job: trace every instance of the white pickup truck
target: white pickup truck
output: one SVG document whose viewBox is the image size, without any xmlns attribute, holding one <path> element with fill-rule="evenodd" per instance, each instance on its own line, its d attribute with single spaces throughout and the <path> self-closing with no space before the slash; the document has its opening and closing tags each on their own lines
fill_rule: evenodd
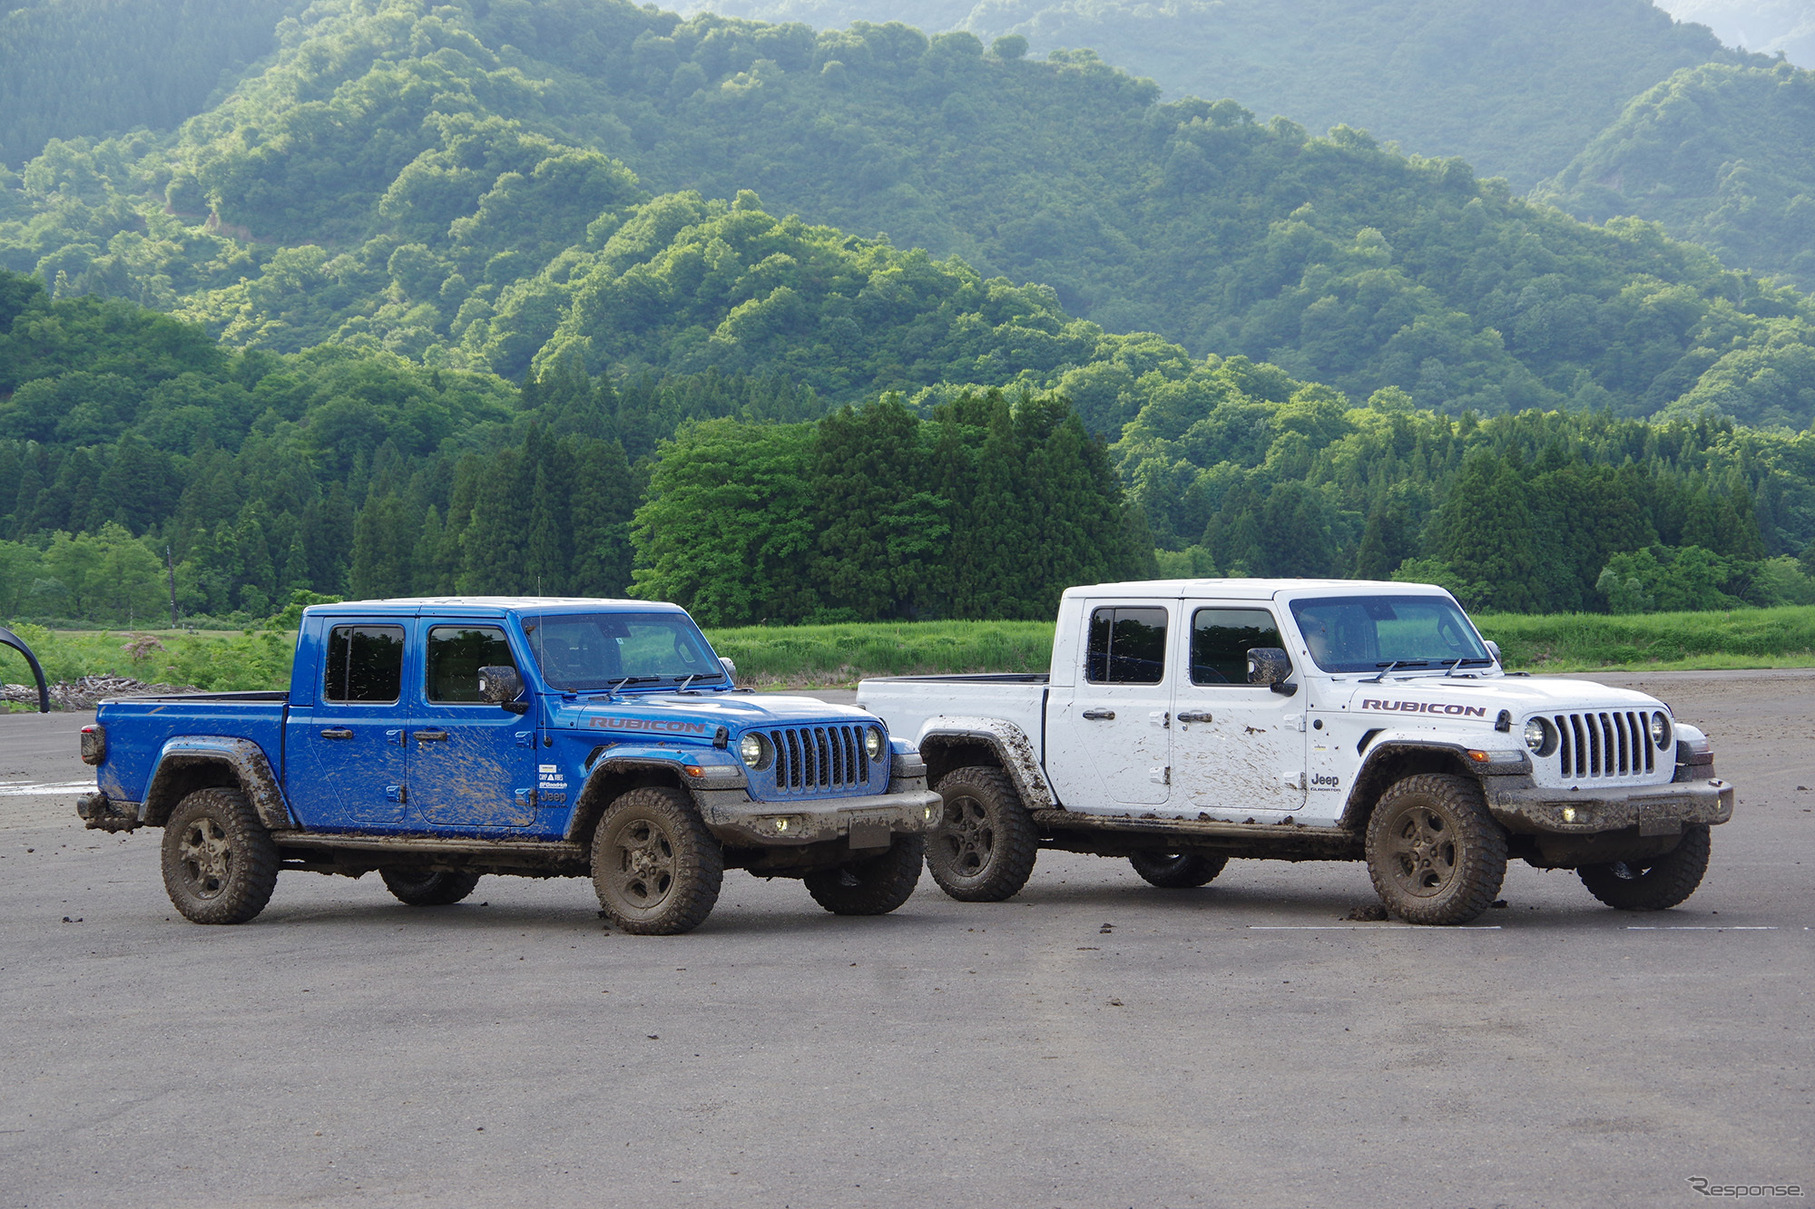
<svg viewBox="0 0 1815 1209">
<path fill-rule="evenodd" d="M 1386 910 L 1414 924 L 1461 924 L 1496 901 L 1509 855 L 1543 868 L 1574 868 L 1593 896 L 1616 909 L 1655 910 L 1679 905 L 1698 887 L 1710 855 L 1709 827 L 1731 818 L 1734 787 L 1715 778 L 1709 741 L 1653 697 L 1591 682 L 1510 675 L 1453 598 L 1439 587 L 1389 582 L 1290 580 L 1185 580 L 1094 585 L 1066 590 L 1059 609 L 1050 674 L 888 677 L 862 681 L 857 703 L 916 741 L 944 805 L 943 821 L 928 835 L 928 867 L 945 892 L 964 901 L 1003 901 L 1027 883 L 1040 847 L 1129 858 L 1143 879 L 1164 888 L 1203 886 L 1232 858 L 1364 860 Z"/>
</svg>

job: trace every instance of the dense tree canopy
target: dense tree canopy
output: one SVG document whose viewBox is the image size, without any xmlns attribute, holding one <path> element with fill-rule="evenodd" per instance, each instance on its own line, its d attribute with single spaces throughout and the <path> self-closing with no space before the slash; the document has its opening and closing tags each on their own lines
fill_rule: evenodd
<svg viewBox="0 0 1815 1209">
<path fill-rule="evenodd" d="M 1714 406 L 1747 423 L 1809 423 L 1810 302 L 1736 273 L 1641 222 L 1591 228 L 1522 201 L 1453 160 L 1410 160 L 1343 126 L 1322 140 L 1287 121 L 1262 124 L 1231 101 L 1155 104 L 1157 90 L 1080 51 L 1039 63 L 986 49 L 967 32 L 929 38 L 900 24 L 822 33 L 703 15 L 689 21 L 615 0 L 429 5 L 423 0 L 323 0 L 285 30 L 277 58 L 178 134 L 53 143 L 0 190 L 0 264 L 37 275 L 57 294 L 94 291 L 180 312 L 237 346 L 295 351 L 328 340 L 388 349 L 432 364 L 521 374 L 536 358 L 586 338 L 592 368 L 621 360 L 693 372 L 804 341 L 847 354 L 838 366 L 789 352 L 833 403 L 940 380 L 1003 385 L 1055 355 L 1053 342 L 1011 331 L 958 295 L 921 337 L 878 337 L 853 274 L 896 262 L 909 296 L 914 278 L 970 276 L 1061 332 L 1081 317 L 1110 332 L 1154 331 L 1192 351 L 1270 361 L 1359 397 L 1396 385 L 1426 408 L 1496 414 L 1532 407 L 1610 408 L 1627 416 Z M 871 241 L 839 233 L 880 231 L 897 247 L 928 248 L 924 269 Z M 795 264 L 747 260 L 761 244 Z"/>
</svg>

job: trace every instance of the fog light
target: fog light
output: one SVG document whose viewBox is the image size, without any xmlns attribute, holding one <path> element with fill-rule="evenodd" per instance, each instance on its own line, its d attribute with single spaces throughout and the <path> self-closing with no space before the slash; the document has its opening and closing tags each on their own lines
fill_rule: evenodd
<svg viewBox="0 0 1815 1209">
<path fill-rule="evenodd" d="M 774 819 L 774 827 L 777 833 L 781 833 L 787 831 L 789 826 L 789 820 L 784 817 Z M 1568 812 L 1573 816 L 1573 811 Z"/>
<path fill-rule="evenodd" d="M 933 823 L 940 817 L 941 807 L 939 804 L 929 804 L 923 808 L 923 818 L 926 823 Z"/>
<path fill-rule="evenodd" d="M 1563 807 L 1561 814 L 1562 820 L 1566 823 L 1574 823 L 1577 818 L 1577 810 L 1573 807 Z"/>
</svg>

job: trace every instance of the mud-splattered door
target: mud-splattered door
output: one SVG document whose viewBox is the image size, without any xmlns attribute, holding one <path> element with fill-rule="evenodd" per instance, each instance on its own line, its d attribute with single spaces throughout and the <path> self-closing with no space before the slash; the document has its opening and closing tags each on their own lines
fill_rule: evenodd
<svg viewBox="0 0 1815 1209">
<path fill-rule="evenodd" d="M 1093 602 L 1086 611 L 1085 662 L 1074 688 L 1054 690 L 1049 702 L 1045 765 L 1066 808 L 1085 813 L 1125 814 L 1165 804 L 1170 792 L 1170 745 L 1169 716 L 1172 678 L 1168 673 L 1168 642 L 1172 628 L 1170 607 L 1162 602 Z"/>
<path fill-rule="evenodd" d="M 485 625 L 425 624 L 423 689 L 409 726 L 410 794 L 413 811 L 431 825 L 468 827 L 528 827 L 536 821 L 534 722 L 479 698 L 478 669 L 485 666 L 517 666 L 502 629 Z"/>
<path fill-rule="evenodd" d="M 1301 696 L 1276 694 L 1268 686 L 1248 684 L 1248 649 L 1283 647 L 1277 620 L 1266 606 L 1199 604 L 1190 607 L 1189 667 L 1179 679 L 1173 710 L 1174 807 L 1230 821 L 1277 821 L 1302 809 L 1306 801 L 1305 764 L 1306 757 L 1305 706 Z"/>
<path fill-rule="evenodd" d="M 406 751 L 403 740 L 405 706 L 401 703 L 405 647 L 403 626 L 355 622 L 331 626 L 324 645 L 324 670 L 311 702 L 294 702 L 287 716 L 285 742 L 285 791 L 302 824 L 320 829 L 361 828 L 401 823 L 406 816 Z"/>
</svg>

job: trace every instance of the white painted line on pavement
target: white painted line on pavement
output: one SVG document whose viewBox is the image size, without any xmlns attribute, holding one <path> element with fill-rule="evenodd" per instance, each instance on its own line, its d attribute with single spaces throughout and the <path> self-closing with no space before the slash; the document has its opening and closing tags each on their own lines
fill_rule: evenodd
<svg viewBox="0 0 1815 1209">
<path fill-rule="evenodd" d="M 1728 931 L 1766 931 L 1779 930 L 1778 926 L 1714 925 L 1663 925 L 1659 926 L 1629 925 L 1626 930 L 1633 931 L 1670 931 L 1679 930 Z"/>
<path fill-rule="evenodd" d="M 91 779 L 86 781 L 45 784 L 17 783 L 0 783 L 0 796 L 47 796 L 95 789 L 95 784 Z"/>
</svg>

